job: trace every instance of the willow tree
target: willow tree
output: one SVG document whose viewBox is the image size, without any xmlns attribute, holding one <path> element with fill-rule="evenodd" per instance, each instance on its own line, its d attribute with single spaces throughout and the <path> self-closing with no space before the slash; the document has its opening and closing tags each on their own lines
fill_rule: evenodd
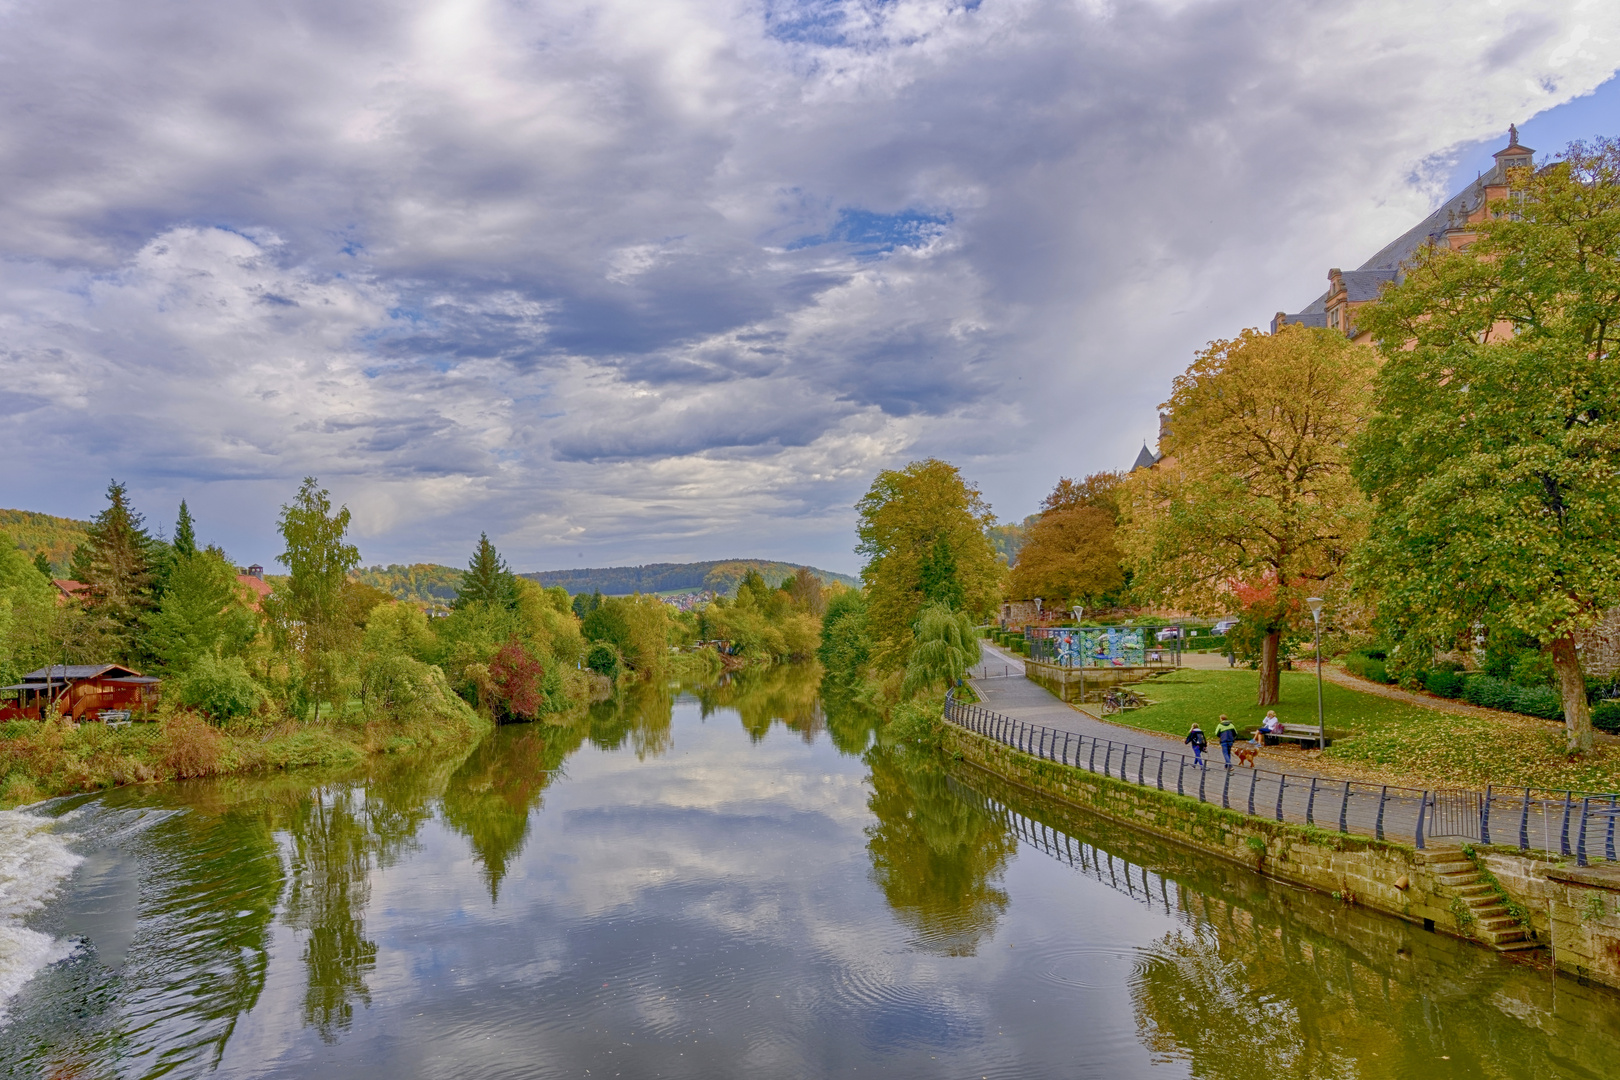
<svg viewBox="0 0 1620 1080">
<path fill-rule="evenodd" d="M 995 520 L 977 489 L 966 482 L 955 467 L 935 458 L 879 473 L 866 495 L 856 505 L 859 515 L 857 552 L 868 557 L 861 574 L 867 593 L 867 630 L 873 642 L 873 658 L 881 668 L 897 668 L 905 662 L 913 640 L 913 624 L 924 605 L 935 602 L 975 616 L 987 616 L 998 599 L 1001 569 L 985 531 Z"/>
<path fill-rule="evenodd" d="M 1358 576 L 1377 589 L 1381 619 L 1421 644 L 1449 644 L 1478 630 L 1518 632 L 1540 643 L 1559 679 L 1570 751 L 1590 750 L 1592 731 L 1576 635 L 1620 602 L 1620 548 L 1613 535 L 1620 511 L 1620 358 L 1614 349 L 1620 332 L 1620 143 L 1601 139 L 1594 148 L 1574 143 L 1558 163 L 1539 171 L 1511 170 L 1507 198 L 1491 206 L 1474 242 L 1462 251 L 1439 246 L 1420 251 L 1403 279 L 1358 316 L 1385 358 L 1375 385 L 1376 411 L 1356 449 L 1356 471 L 1375 508 L 1368 545 L 1357 561 Z"/>
<path fill-rule="evenodd" d="M 1349 444 L 1363 425 L 1376 355 L 1333 332 L 1294 325 L 1271 335 L 1247 329 L 1234 339 L 1212 342 L 1176 381 L 1168 403 L 1169 429 L 1158 465 L 1132 473 L 1123 487 L 1120 544 L 1133 577 L 1133 592 L 1151 604 L 1194 610 L 1242 609 L 1245 622 L 1260 635 L 1259 705 L 1276 704 L 1279 694 L 1279 647 L 1283 633 L 1310 622 L 1303 599 L 1337 590 L 1344 568 L 1365 527 L 1365 502 L 1349 471 Z"/>
</svg>

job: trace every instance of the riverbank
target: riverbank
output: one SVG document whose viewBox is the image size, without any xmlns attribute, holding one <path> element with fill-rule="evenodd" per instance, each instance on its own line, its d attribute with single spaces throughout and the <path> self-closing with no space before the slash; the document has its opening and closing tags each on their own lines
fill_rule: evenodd
<svg viewBox="0 0 1620 1080">
<path fill-rule="evenodd" d="M 157 721 L 113 727 L 99 723 L 13 721 L 0 726 L 0 810 L 28 804 L 47 798 L 145 783 L 268 772 L 305 767 L 352 765 L 371 755 L 472 744 L 490 731 L 494 724 L 455 698 L 458 708 L 451 706 L 432 716 L 406 720 L 367 718 L 364 713 L 325 723 L 282 721 L 264 725 L 240 724 L 221 729 L 188 712 L 175 712 Z"/>
</svg>

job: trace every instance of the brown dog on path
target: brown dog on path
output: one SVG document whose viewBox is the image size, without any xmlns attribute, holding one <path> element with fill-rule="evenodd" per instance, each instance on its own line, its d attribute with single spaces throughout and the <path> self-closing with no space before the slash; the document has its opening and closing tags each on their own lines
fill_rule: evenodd
<svg viewBox="0 0 1620 1080">
<path fill-rule="evenodd" d="M 1240 765 L 1247 765 L 1254 769 L 1259 747 L 1256 741 L 1252 740 L 1246 743 L 1234 745 L 1233 751 Z"/>
</svg>

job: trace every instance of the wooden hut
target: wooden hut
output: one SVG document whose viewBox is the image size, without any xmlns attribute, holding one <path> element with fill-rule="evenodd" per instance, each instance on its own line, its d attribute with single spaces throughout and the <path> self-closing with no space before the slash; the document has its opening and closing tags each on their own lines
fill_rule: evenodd
<svg viewBox="0 0 1620 1080">
<path fill-rule="evenodd" d="M 54 702 L 62 714 L 76 720 L 109 718 L 105 714 L 123 718 L 134 712 L 145 712 L 155 701 L 155 688 L 160 680 L 116 664 L 56 665 L 25 674 L 20 683 L 0 688 L 0 694 L 10 697 L 11 701 L 0 701 L 0 721 L 16 719 L 41 720 Z"/>
</svg>

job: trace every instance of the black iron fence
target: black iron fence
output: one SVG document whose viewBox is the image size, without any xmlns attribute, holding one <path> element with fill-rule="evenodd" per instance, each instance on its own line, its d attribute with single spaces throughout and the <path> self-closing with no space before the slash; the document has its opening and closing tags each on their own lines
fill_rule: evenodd
<svg viewBox="0 0 1620 1080">
<path fill-rule="evenodd" d="M 1488 787 L 1484 792 L 1382 785 L 1226 765 L 1218 750 L 1199 756 L 1030 724 L 957 699 L 953 690 L 945 699 L 945 719 L 967 730 L 1029 755 L 1124 782 L 1176 793 L 1251 815 L 1384 839 L 1410 838 L 1419 850 L 1438 837 L 1511 845 L 1527 852 L 1533 850 L 1574 857 L 1581 867 L 1593 860 L 1616 861 L 1616 830 L 1620 812 L 1620 794 Z"/>
</svg>

